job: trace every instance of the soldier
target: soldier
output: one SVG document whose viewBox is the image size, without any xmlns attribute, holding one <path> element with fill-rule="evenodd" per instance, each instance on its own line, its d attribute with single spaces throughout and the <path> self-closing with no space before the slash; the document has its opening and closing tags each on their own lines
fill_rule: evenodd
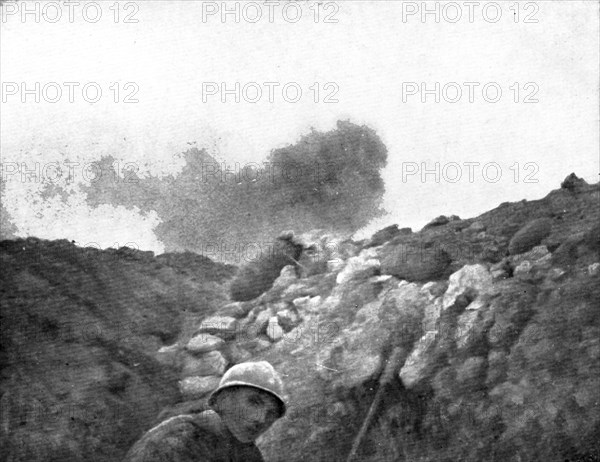
<svg viewBox="0 0 600 462">
<path fill-rule="evenodd" d="M 247 301 L 256 298 L 271 288 L 274 282 L 280 275 L 282 269 L 288 265 L 297 265 L 297 261 L 301 255 L 303 249 L 302 245 L 296 242 L 293 231 L 288 231 L 281 234 L 274 242 L 273 246 L 263 253 L 256 259 L 242 266 L 238 273 L 232 281 L 230 285 L 230 292 L 232 300 L 237 301 Z"/>
<path fill-rule="evenodd" d="M 283 399 L 283 386 L 281 378 L 267 361 L 241 363 L 228 370 L 222 378 L 218 387 L 209 398 L 208 403 L 212 409 L 197 415 L 182 415 L 170 418 L 150 430 L 133 446 L 125 457 L 124 462 L 263 462 L 262 456 L 254 441 L 272 425 L 276 420 L 285 414 L 286 405 Z"/>
</svg>

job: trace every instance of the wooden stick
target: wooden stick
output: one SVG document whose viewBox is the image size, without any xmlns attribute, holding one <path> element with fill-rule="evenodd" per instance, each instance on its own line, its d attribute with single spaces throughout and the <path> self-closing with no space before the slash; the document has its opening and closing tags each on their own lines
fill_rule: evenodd
<svg viewBox="0 0 600 462">
<path fill-rule="evenodd" d="M 399 366 L 399 362 L 404 355 L 404 350 L 400 347 L 395 347 L 379 380 L 379 386 L 373 401 L 367 415 L 364 420 L 359 432 L 354 440 L 352 448 L 346 462 L 352 462 L 354 459 L 362 441 L 375 415 L 377 409 L 384 396 L 385 386 L 392 381 Z"/>
</svg>

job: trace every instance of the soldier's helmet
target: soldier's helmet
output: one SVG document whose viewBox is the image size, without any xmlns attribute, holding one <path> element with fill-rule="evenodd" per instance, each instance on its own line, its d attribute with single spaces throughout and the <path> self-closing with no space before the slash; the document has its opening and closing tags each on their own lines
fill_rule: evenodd
<svg viewBox="0 0 600 462">
<path fill-rule="evenodd" d="M 213 407 L 220 392 L 225 389 L 237 386 L 246 386 L 255 388 L 266 392 L 275 397 L 280 405 L 280 418 L 286 413 L 286 404 L 283 397 L 284 393 L 283 383 L 281 378 L 270 363 L 266 361 L 260 361 L 258 362 L 247 362 L 238 364 L 230 368 L 223 376 L 217 389 L 209 397 L 208 404 Z"/>
</svg>

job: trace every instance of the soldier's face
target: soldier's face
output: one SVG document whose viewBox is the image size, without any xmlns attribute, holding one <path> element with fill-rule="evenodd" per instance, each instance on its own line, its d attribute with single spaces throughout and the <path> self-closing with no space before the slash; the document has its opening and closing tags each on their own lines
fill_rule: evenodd
<svg viewBox="0 0 600 462">
<path fill-rule="evenodd" d="M 239 441 L 247 443 L 253 441 L 270 427 L 279 417 L 279 405 L 277 401 L 274 397 L 267 393 L 257 389 L 249 387 L 232 387 L 232 389 L 223 391 L 220 399 L 219 408 L 219 412 L 224 422 L 231 432 Z"/>
</svg>

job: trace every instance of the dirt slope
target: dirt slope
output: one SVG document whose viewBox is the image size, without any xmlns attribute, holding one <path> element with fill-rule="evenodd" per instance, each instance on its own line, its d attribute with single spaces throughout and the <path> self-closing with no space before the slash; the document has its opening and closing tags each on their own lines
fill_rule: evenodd
<svg viewBox="0 0 600 462">
<path fill-rule="evenodd" d="M 80 461 L 85 460 L 108 461 L 118 460 L 141 426 L 147 425 L 163 407 L 179 400 L 176 373 L 155 360 L 156 349 L 178 337 L 184 318 L 193 319 L 211 312 L 224 300 L 218 281 L 232 275 L 232 268 L 192 255 L 164 255 L 156 259 L 152 254 L 127 249 L 102 251 L 78 248 L 67 241 L 30 240 L 4 241 L 0 244 L 0 257 L 2 261 L 1 316 L 1 365 L 2 446 L 0 459 L 8 461 Z"/>
</svg>

